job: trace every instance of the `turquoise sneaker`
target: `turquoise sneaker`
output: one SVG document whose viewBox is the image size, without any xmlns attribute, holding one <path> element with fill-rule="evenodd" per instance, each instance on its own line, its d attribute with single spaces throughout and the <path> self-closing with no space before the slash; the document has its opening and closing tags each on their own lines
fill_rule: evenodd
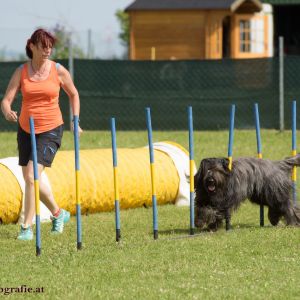
<svg viewBox="0 0 300 300">
<path fill-rule="evenodd" d="M 51 217 L 52 223 L 52 228 L 51 232 L 54 234 L 58 234 L 63 232 L 64 224 L 68 222 L 70 219 L 70 213 L 67 211 L 63 209 L 61 209 L 61 211 L 58 217 L 54 217 L 54 216 Z"/>
<path fill-rule="evenodd" d="M 33 233 L 31 227 L 29 226 L 26 228 L 24 228 L 21 224 L 21 229 L 19 234 L 17 238 L 18 240 L 29 241 L 27 240 L 32 240 L 33 238 Z"/>
</svg>

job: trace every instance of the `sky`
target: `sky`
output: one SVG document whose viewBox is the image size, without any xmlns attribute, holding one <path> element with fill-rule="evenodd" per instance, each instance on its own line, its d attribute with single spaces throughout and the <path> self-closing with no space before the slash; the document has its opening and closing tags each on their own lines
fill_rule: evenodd
<svg viewBox="0 0 300 300">
<path fill-rule="evenodd" d="M 121 57 L 125 49 L 121 44 L 118 35 L 120 31 L 120 26 L 114 13 L 119 9 L 124 9 L 135 0 L 53 0 L 49 1 L 35 0 L 2 0 L 0 10 L 0 54 L 13 57 L 18 54 L 25 54 L 24 50 L 27 39 L 31 36 L 32 32 L 38 27 L 44 27 L 48 29 L 54 28 L 56 24 L 63 26 L 72 33 L 74 43 L 79 45 L 84 52 L 88 52 L 88 32 L 90 31 L 90 39 L 94 56 L 101 58 L 106 58 Z"/>
</svg>

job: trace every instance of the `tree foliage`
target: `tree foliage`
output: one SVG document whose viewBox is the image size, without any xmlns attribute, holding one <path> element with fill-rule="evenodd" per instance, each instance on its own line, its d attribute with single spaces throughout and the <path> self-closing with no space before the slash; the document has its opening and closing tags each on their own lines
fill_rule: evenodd
<svg viewBox="0 0 300 300">
<path fill-rule="evenodd" d="M 119 33 L 119 37 L 123 45 L 127 47 L 129 46 L 129 17 L 128 13 L 127 13 L 122 10 L 117 10 L 115 14 L 120 24 L 121 28 L 121 32 Z"/>
<path fill-rule="evenodd" d="M 52 58 L 55 59 L 65 59 L 69 58 L 69 52 L 70 38 L 72 37 L 72 33 L 69 31 L 67 31 L 65 27 L 61 25 L 57 24 L 51 31 L 53 33 L 57 40 L 55 46 L 53 50 Z M 76 58 L 83 58 L 86 56 L 85 55 L 83 51 L 79 46 L 74 44 L 73 39 L 72 40 L 72 47 L 73 57 Z"/>
</svg>

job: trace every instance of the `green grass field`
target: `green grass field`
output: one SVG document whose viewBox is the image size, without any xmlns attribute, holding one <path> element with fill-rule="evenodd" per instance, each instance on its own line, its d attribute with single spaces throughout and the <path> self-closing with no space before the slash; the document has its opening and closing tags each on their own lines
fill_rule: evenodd
<svg viewBox="0 0 300 300">
<path fill-rule="evenodd" d="M 232 218 L 233 230 L 227 232 L 223 229 L 215 233 L 198 233 L 193 237 L 188 237 L 189 217 L 189 209 L 167 205 L 158 207 L 159 229 L 159 239 L 154 241 L 152 235 L 152 208 L 143 208 L 121 211 L 122 242 L 117 244 L 115 240 L 114 213 L 102 213 L 82 217 L 83 238 L 83 251 L 76 251 L 76 221 L 73 216 L 61 236 L 50 236 L 51 223 L 42 224 L 42 257 L 35 257 L 35 242 L 20 242 L 15 239 L 19 229 L 17 225 L 0 225 L 1 268 L 0 273 L 0 291 L 3 295 L 4 288 L 15 288 L 23 285 L 33 288 L 43 288 L 43 293 L 31 293 L 15 294 L 11 297 L 21 299 L 29 297 L 52 299 L 300 299 L 300 279 L 300 228 L 285 227 L 282 223 L 277 228 L 271 227 L 266 216 L 264 229 L 259 227 L 259 207 L 246 202 Z M 195 158 L 197 166 L 202 158 L 216 156 L 227 156 L 228 131 L 194 133 Z M 291 154 L 291 135 L 289 131 L 281 133 L 264 129 L 261 133 L 262 140 L 263 157 L 273 159 L 280 159 Z M 233 156 L 256 156 L 256 140 L 254 131 L 235 131 Z M 80 141 L 81 149 L 111 147 L 110 132 L 84 132 Z M 117 132 L 118 147 L 138 147 L 147 145 L 147 133 L 142 132 Z M 17 155 L 15 133 L 0 133 L 0 158 Z M 188 148 L 188 132 L 153 132 L 153 141 L 171 140 Z M 73 149 L 72 135 L 66 131 L 63 141 L 62 149 Z"/>
</svg>

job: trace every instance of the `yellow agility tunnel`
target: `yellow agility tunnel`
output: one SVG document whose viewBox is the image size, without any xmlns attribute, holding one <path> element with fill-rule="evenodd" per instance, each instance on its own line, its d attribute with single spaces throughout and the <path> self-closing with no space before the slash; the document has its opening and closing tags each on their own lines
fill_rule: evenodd
<svg viewBox="0 0 300 300">
<path fill-rule="evenodd" d="M 114 210 L 114 185 L 112 155 L 112 149 L 80 150 L 80 191 L 81 209 L 83 214 L 110 211 Z M 175 203 L 179 205 L 189 205 L 189 161 L 188 152 L 178 144 L 165 142 L 163 143 L 154 143 L 154 152 L 156 176 L 156 195 L 158 204 Z M 140 207 L 144 205 L 152 206 L 150 163 L 148 146 L 141 148 L 121 148 L 117 150 L 120 204 L 121 209 Z M 3 224 L 21 222 L 23 206 L 24 183 L 17 158 L 0 159 L 0 219 Z M 75 185 L 75 164 L 74 151 L 59 151 L 51 168 L 47 168 L 43 174 L 42 180 L 48 184 L 52 190 L 56 201 L 63 208 L 69 210 L 72 214 L 76 214 Z M 50 215 L 49 210 L 43 218 L 43 211 L 41 206 L 41 218 L 47 219 Z"/>
</svg>

